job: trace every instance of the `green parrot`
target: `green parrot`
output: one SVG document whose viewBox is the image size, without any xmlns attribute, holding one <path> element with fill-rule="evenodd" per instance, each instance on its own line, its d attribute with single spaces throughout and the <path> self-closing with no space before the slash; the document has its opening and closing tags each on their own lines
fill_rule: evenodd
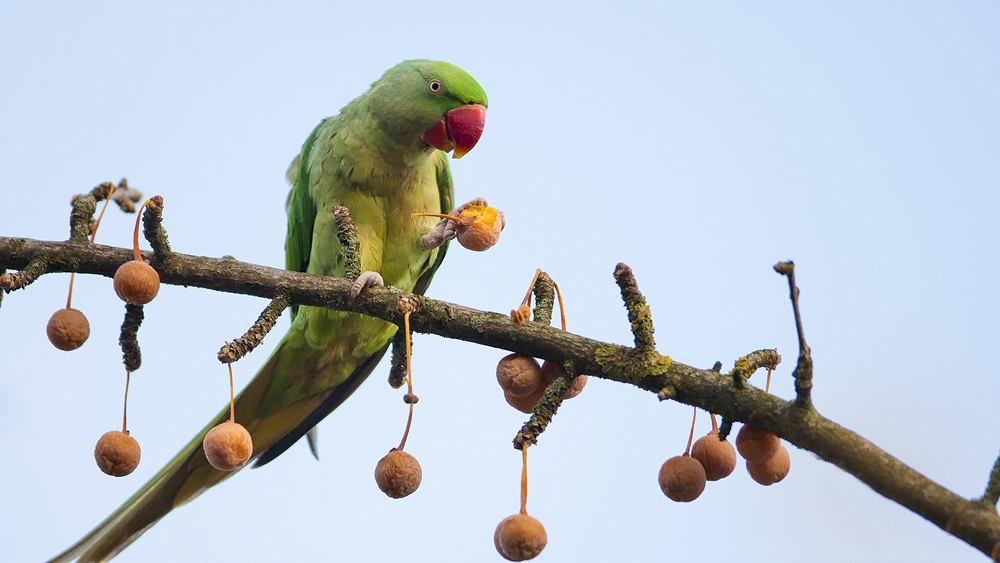
<svg viewBox="0 0 1000 563">
<path fill-rule="evenodd" d="M 352 298 L 370 284 L 383 284 L 422 295 L 442 260 L 454 231 L 449 222 L 423 217 L 411 218 L 411 212 L 449 213 L 453 200 L 453 187 L 446 152 L 454 149 L 453 158 L 461 157 L 475 146 L 484 126 L 487 97 L 478 83 L 467 73 L 451 64 L 425 60 L 406 61 L 388 70 L 365 93 L 315 127 L 289 168 L 288 231 L 286 242 L 286 268 L 320 275 L 344 276 L 344 258 L 331 208 L 339 204 L 348 207 L 357 228 L 363 273 L 354 287 Z M 382 358 L 397 327 L 385 321 L 358 314 L 304 306 L 291 309 L 292 325 L 278 346 L 235 401 L 236 420 L 252 434 L 255 468 L 272 460 L 296 442 L 356 390 Z M 208 462 L 201 444 L 207 431 L 230 417 L 228 406 L 154 477 L 86 537 L 49 562 L 97 562 L 108 561 L 168 513 L 234 474 L 214 469 Z"/>
</svg>

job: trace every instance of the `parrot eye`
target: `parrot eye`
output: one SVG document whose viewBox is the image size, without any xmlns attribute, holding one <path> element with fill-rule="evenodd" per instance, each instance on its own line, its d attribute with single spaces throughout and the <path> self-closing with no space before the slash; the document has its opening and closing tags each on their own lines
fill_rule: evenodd
<svg viewBox="0 0 1000 563">
<path fill-rule="evenodd" d="M 440 80 L 434 79 L 427 83 L 427 88 L 430 93 L 434 95 L 440 95 L 443 91 L 443 86 Z"/>
</svg>

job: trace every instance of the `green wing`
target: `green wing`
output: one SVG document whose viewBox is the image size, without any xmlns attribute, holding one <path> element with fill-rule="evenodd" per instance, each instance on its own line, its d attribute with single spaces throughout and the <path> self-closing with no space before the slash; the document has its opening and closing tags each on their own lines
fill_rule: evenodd
<svg viewBox="0 0 1000 563">
<path fill-rule="evenodd" d="M 291 163 L 287 176 L 292 188 L 287 201 L 288 221 L 288 232 L 286 240 L 286 270 L 303 272 L 307 270 L 311 248 L 314 223 L 317 211 L 315 203 L 309 193 L 309 178 L 308 165 L 317 134 L 325 121 L 325 118 L 314 129 L 304 144 L 301 154 Z M 298 308 L 294 305 L 291 309 L 291 319 L 294 321 Z"/>
</svg>

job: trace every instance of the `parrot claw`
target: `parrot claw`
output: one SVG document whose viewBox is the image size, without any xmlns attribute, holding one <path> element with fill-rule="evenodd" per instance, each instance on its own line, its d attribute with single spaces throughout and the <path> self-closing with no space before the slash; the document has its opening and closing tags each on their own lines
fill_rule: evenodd
<svg viewBox="0 0 1000 563">
<path fill-rule="evenodd" d="M 439 247 L 446 241 L 454 239 L 457 235 L 456 225 L 455 222 L 449 219 L 441 219 L 422 239 L 422 244 L 426 250 L 430 250 Z M 474 205 L 488 207 L 487 199 L 478 197 L 453 209 L 448 215 L 458 216 L 461 212 Z M 503 222 L 503 217 L 500 213 L 501 222 Z"/>
<path fill-rule="evenodd" d="M 384 286 L 384 280 L 378 272 L 370 271 L 365 271 L 359 275 L 352 286 L 349 298 L 347 302 L 348 307 L 353 306 L 355 300 L 365 288 L 376 286 Z"/>
</svg>

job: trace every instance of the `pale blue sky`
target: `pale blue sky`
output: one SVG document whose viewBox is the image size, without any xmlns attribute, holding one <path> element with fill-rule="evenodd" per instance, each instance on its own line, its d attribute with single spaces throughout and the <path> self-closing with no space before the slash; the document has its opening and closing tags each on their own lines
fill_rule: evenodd
<svg viewBox="0 0 1000 563">
<path fill-rule="evenodd" d="M 702 368 L 771 346 L 786 357 L 771 386 L 776 395 L 791 398 L 796 340 L 785 280 L 769 269 L 778 260 L 796 260 L 805 326 L 815 359 L 815 403 L 821 411 L 960 495 L 979 496 L 1000 447 L 996 356 L 1000 311 L 997 209 L 1000 204 L 1000 6 L 995 2 L 830 2 L 550 4 L 283 3 L 106 3 L 7 3 L 0 17 L 0 235 L 66 239 L 70 196 L 126 175 L 133 187 L 165 198 L 164 221 L 175 251 L 283 266 L 285 169 L 314 125 L 364 91 L 387 68 L 408 57 L 447 60 L 477 77 L 491 99 L 485 133 L 473 153 L 452 164 L 459 202 L 483 195 L 507 214 L 500 245 L 483 254 L 453 249 L 428 295 L 484 310 L 507 311 L 518 303 L 536 266 L 550 272 L 564 292 L 570 331 L 605 341 L 629 344 L 628 323 L 611 273 L 619 260 L 631 265 L 652 308 L 660 352 Z M 385 366 L 320 426 L 321 463 L 299 444 L 263 470 L 245 471 L 164 519 L 116 559 L 124 563 L 182 561 L 499 561 L 491 539 L 495 525 L 518 508 L 519 455 L 509 444 L 525 417 L 506 406 L 493 374 L 500 352 L 418 334 L 414 370 L 419 404 L 407 448 L 424 466 L 421 490 L 403 501 L 384 498 L 372 480 L 375 462 L 398 442 L 406 416 L 399 392 L 385 385 Z M 740 560 L 745 561 L 984 561 L 979 553 L 809 453 L 790 447 L 792 470 L 785 482 L 764 489 L 741 468 L 688 505 L 667 501 L 655 483 L 660 463 L 683 450 L 692 410 L 622 385 L 592 380 L 581 396 L 566 404 L 530 456 L 530 510 L 547 528 L 550 542 L 538 561 Z M 147 309 L 140 335 L 144 362 L 130 389 L 129 422 L 144 454 L 134 475 L 114 480 L 96 469 L 91 452 L 99 435 L 119 425 L 124 372 L 117 343 L 122 307 L 108 279 L 82 276 L 73 303 L 91 319 L 92 339 L 73 354 L 53 350 L 43 335 L 48 316 L 64 303 L 69 275 L 52 275 L 4 299 L 0 315 L 0 451 L 0 539 L 8 562 L 43 562 L 84 535 L 145 482 L 217 412 L 227 398 L 226 373 L 214 358 L 218 347 L 245 331 L 265 301 L 167 286 Z M 98 243 L 128 246 L 134 218 L 111 209 L 98 236 Z M 245 384 L 287 327 L 284 318 L 263 346 L 234 367 L 238 384 Z"/>
</svg>

